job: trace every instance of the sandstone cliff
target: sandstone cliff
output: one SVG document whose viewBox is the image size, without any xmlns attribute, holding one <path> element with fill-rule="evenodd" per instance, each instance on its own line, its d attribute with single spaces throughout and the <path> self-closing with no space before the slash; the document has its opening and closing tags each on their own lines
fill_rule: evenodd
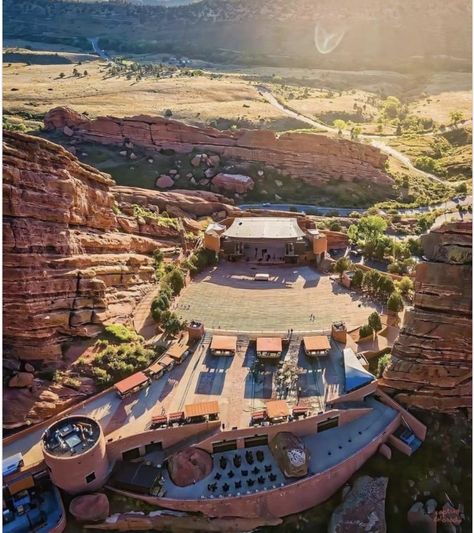
<svg viewBox="0 0 474 533">
<path fill-rule="evenodd" d="M 397 392 L 396 400 L 410 406 L 446 412 L 471 407 L 472 385 L 471 369 L 472 359 L 472 241 L 472 230 L 470 221 L 447 224 L 422 237 L 424 252 L 427 261 L 418 265 L 416 273 L 414 308 L 407 311 L 399 337 L 392 348 L 392 363 L 385 371 L 380 384 Z"/>
<path fill-rule="evenodd" d="M 62 147 L 41 139 L 13 132 L 4 132 L 3 231 L 4 353 L 23 360 L 55 360 L 61 357 L 63 343 L 75 337 L 90 337 L 98 333 L 106 322 L 127 319 L 136 303 L 151 286 L 154 272 L 151 255 L 156 248 L 181 245 L 184 230 L 193 230 L 187 218 L 216 212 L 231 213 L 234 208 L 225 204 L 223 197 L 213 194 L 164 193 L 123 188 L 113 190 L 114 181 L 109 176 L 81 163 Z M 164 223 L 156 217 L 146 215 L 160 212 L 160 207 L 176 211 L 182 218 L 166 219 Z M 135 216 L 131 207 L 134 203 L 146 208 L 145 215 Z"/>
<path fill-rule="evenodd" d="M 393 179 L 385 173 L 384 168 L 387 157 L 375 147 L 342 139 L 336 139 L 323 135 L 295 132 L 284 133 L 278 136 L 271 130 L 252 130 L 222 131 L 209 127 L 197 127 L 161 117 L 140 116 L 127 118 L 103 117 L 91 120 L 74 112 L 70 108 L 53 108 L 46 115 L 44 121 L 48 129 L 66 130 L 75 139 L 127 147 L 134 144 L 153 150 L 171 149 L 177 152 L 190 153 L 193 149 L 208 150 L 230 159 L 259 162 L 275 167 L 297 179 L 313 185 L 324 184 L 335 180 L 351 182 L 362 181 L 380 184 L 391 184 Z"/>
</svg>

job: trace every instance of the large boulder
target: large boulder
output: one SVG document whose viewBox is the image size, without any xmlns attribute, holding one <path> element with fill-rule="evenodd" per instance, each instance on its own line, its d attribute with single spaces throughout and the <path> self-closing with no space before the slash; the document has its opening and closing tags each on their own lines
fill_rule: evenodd
<svg viewBox="0 0 474 533">
<path fill-rule="evenodd" d="M 286 477 L 303 477 L 307 475 L 308 470 L 309 454 L 300 438 L 291 432 L 280 432 L 270 441 L 269 446 L 272 453 Z"/>
<path fill-rule="evenodd" d="M 170 176 L 166 175 L 160 175 L 157 179 L 155 183 L 156 186 L 161 189 L 164 189 L 172 187 L 174 185 L 174 181 Z"/>
<path fill-rule="evenodd" d="M 54 108 L 47 112 L 44 118 L 44 124 L 47 130 L 61 129 L 67 135 L 71 136 L 73 134 L 71 129 L 88 120 L 85 116 L 68 107 L 62 106 Z M 71 134 L 68 133 L 70 130 Z"/>
<path fill-rule="evenodd" d="M 213 467 L 213 463 L 211 455 L 207 452 L 199 448 L 193 447 L 189 447 L 172 455 L 168 460 L 168 471 L 171 479 L 175 485 L 183 487 L 190 485 L 208 476 Z"/>
<path fill-rule="evenodd" d="M 74 517 L 80 522 L 96 522 L 104 520 L 108 517 L 110 508 L 107 496 L 103 493 L 92 493 L 75 497 L 70 504 L 69 510 Z"/>
<path fill-rule="evenodd" d="M 213 178 L 212 182 L 214 186 L 218 188 L 228 192 L 232 192 L 242 194 L 252 190 L 254 187 L 254 182 L 252 178 L 248 176 L 239 174 L 235 174 L 219 173 Z"/>
<path fill-rule="evenodd" d="M 28 388 L 32 386 L 34 381 L 34 374 L 27 372 L 19 372 L 10 379 L 8 383 L 9 387 L 24 388 Z"/>
<path fill-rule="evenodd" d="M 328 529 L 329 533 L 386 533 L 385 510 L 385 500 L 388 478 L 373 478 L 367 475 L 357 478 L 352 488 L 346 495 L 343 501 L 334 511 L 331 517 Z"/>
</svg>

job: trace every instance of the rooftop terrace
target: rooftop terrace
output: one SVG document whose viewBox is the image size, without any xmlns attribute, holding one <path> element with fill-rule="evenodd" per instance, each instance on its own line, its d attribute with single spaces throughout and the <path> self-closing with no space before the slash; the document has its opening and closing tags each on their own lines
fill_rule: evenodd
<svg viewBox="0 0 474 533">
<path fill-rule="evenodd" d="M 43 436 L 43 443 L 45 451 L 51 455 L 58 456 L 69 456 L 82 454 L 93 447 L 100 437 L 100 426 L 96 421 L 88 417 L 82 416 L 72 416 L 59 421 L 46 430 Z"/>
<path fill-rule="evenodd" d="M 193 484 L 183 487 L 178 487 L 172 482 L 165 468 L 163 471 L 163 484 L 165 491 L 165 497 L 182 499 L 221 498 L 251 494 L 274 489 L 296 482 L 297 478 L 286 478 L 267 444 L 244 449 L 238 449 L 212 454 L 213 468 L 208 476 Z M 309 463 L 308 475 L 314 475 L 329 469 L 355 454 L 364 448 L 390 424 L 398 415 L 397 411 L 369 396 L 361 405 L 372 409 L 369 413 L 344 425 L 302 437 L 310 458 Z"/>
</svg>

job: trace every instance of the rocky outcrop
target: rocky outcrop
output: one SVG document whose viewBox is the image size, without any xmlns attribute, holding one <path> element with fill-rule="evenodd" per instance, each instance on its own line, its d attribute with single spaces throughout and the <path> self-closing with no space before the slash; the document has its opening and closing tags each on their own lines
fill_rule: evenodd
<svg viewBox="0 0 474 533">
<path fill-rule="evenodd" d="M 396 399 L 406 405 L 426 409 L 446 412 L 471 407 L 472 319 L 472 263 L 472 231 L 470 222 L 449 223 L 432 231 L 421 239 L 427 261 L 418 265 L 416 273 L 414 307 L 407 311 L 400 334 L 392 349 L 392 362 L 386 369 L 380 384 L 384 387 L 397 392 Z"/>
<path fill-rule="evenodd" d="M 183 230 L 179 220 L 135 216 L 132 208 L 128 213 L 120 213 L 120 202 L 125 198 L 132 204 L 156 204 L 171 213 L 174 207 L 179 215 L 188 212 L 206 215 L 226 209 L 222 197 L 215 195 L 193 195 L 187 197 L 185 192 L 167 193 L 165 197 L 148 200 L 147 191 L 134 195 L 133 190 L 115 191 L 113 181 L 109 176 L 81 163 L 65 149 L 45 140 L 13 132 L 4 132 L 3 239 L 4 340 L 6 353 L 23 360 L 59 360 L 63 342 L 74 337 L 89 337 L 98 334 L 104 323 L 127 319 L 136 303 L 151 286 L 154 273 L 152 254 L 156 248 L 180 245 Z"/>
<path fill-rule="evenodd" d="M 161 117 L 141 116 L 127 118 L 101 117 L 94 120 L 87 119 L 71 125 L 75 138 L 79 140 L 121 146 L 130 146 L 134 144 L 153 150 L 170 149 L 183 153 L 190 153 L 194 149 L 209 150 L 229 159 L 260 162 L 275 167 L 297 179 L 316 185 L 335 181 L 365 181 L 378 184 L 391 184 L 393 179 L 385 173 L 384 168 L 387 157 L 376 148 L 365 144 L 315 134 L 296 132 L 289 132 L 278 135 L 269 130 L 248 130 L 222 131 L 209 127 L 198 127 Z M 64 115 L 69 116 L 73 111 L 67 108 L 56 108 L 48 113 L 54 115 L 54 121 L 48 118 L 48 127 L 55 123 L 62 125 L 66 120 L 60 120 L 61 109 L 64 109 Z M 193 158 L 195 166 L 202 163 L 202 154 Z"/>
<path fill-rule="evenodd" d="M 229 203 L 229 200 L 222 195 L 206 191 L 189 191 L 177 189 L 173 191 L 156 191 L 123 186 L 116 186 L 111 189 L 119 205 L 124 206 L 130 206 L 137 204 L 152 209 L 156 208 L 161 212 L 166 212 L 172 215 L 193 218 L 211 216 L 223 211 L 227 216 L 231 216 L 240 212 L 240 210 Z"/>
<path fill-rule="evenodd" d="M 213 460 L 209 453 L 197 447 L 189 447 L 174 454 L 169 457 L 167 462 L 167 466 L 170 477 L 175 485 L 183 487 L 193 484 L 208 476 L 213 467 Z"/>
<path fill-rule="evenodd" d="M 353 486 L 345 496 L 342 503 L 336 508 L 331 517 L 328 529 L 328 533 L 358 533 L 362 532 L 381 533 L 386 533 L 385 510 L 385 500 L 388 478 L 372 478 L 368 476 L 358 477 Z"/>
<path fill-rule="evenodd" d="M 92 494 L 88 494 L 75 497 L 70 503 L 69 510 L 74 517 L 80 522 L 96 522 L 104 520 L 108 517 L 110 508 L 107 495 L 103 493 L 94 493 Z"/>
<path fill-rule="evenodd" d="M 248 176 L 238 174 L 218 173 L 212 180 L 213 185 L 219 189 L 221 189 L 226 192 L 236 193 L 243 194 L 250 191 L 254 188 L 254 182 L 252 178 Z"/>
</svg>

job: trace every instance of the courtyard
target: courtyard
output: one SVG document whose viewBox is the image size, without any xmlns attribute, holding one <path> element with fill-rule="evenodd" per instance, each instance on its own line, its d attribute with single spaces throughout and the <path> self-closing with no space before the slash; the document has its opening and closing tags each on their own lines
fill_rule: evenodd
<svg viewBox="0 0 474 533">
<path fill-rule="evenodd" d="M 284 265 L 260 266 L 241 263 L 220 262 L 218 266 L 199 274 L 188 287 L 184 289 L 175 307 L 177 314 L 186 320 L 201 320 L 207 329 L 214 330 L 245 332 L 273 331 L 284 333 L 291 329 L 297 332 L 330 330 L 332 322 L 341 320 L 345 322 L 349 330 L 362 325 L 373 310 L 382 311 L 379 306 L 362 295 L 347 290 L 329 275 L 321 274 L 309 266 Z M 265 273 L 269 275 L 269 281 L 254 281 L 255 273 Z"/>
</svg>

